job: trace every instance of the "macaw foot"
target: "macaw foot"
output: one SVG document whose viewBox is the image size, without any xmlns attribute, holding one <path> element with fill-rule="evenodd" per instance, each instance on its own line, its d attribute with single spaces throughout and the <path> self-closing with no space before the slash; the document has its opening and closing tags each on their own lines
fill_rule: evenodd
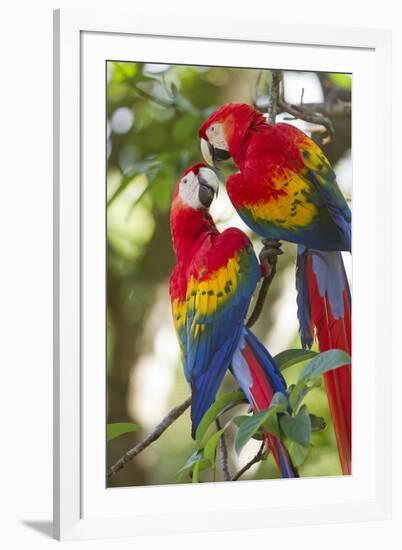
<svg viewBox="0 0 402 550">
<path fill-rule="evenodd" d="M 260 287 L 258 297 L 253 310 L 247 322 L 247 327 L 252 327 L 259 317 L 261 313 L 267 294 L 276 272 L 277 259 L 279 255 L 283 254 L 280 241 L 276 239 L 262 239 L 263 247 L 259 255 L 261 275 L 264 279 Z"/>
<path fill-rule="evenodd" d="M 283 250 L 281 248 L 282 244 L 279 240 L 275 239 L 262 239 L 263 247 L 259 254 L 259 258 L 261 266 L 261 272 L 263 277 L 267 278 L 274 274 L 276 269 L 277 259 L 279 255 L 283 254 Z"/>
</svg>

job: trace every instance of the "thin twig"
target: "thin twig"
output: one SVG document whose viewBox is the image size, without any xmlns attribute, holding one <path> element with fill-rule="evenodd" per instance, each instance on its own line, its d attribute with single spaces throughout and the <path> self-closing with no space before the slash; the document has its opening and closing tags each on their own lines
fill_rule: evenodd
<svg viewBox="0 0 402 550">
<path fill-rule="evenodd" d="M 170 425 L 181 416 L 184 412 L 191 404 L 192 398 L 190 397 L 184 401 L 184 402 L 172 409 L 154 429 L 147 437 L 125 453 L 118 461 L 109 468 L 107 476 L 110 478 L 136 456 L 148 447 L 152 443 L 157 440 Z"/>
<path fill-rule="evenodd" d="M 299 104 L 290 104 L 293 108 L 300 112 L 309 112 L 321 114 L 328 117 L 351 115 L 351 103 L 339 100 L 335 103 L 326 102 L 320 103 L 306 103 L 302 102 Z"/>
<path fill-rule="evenodd" d="M 281 99 L 286 105 L 291 107 L 299 112 L 306 113 L 312 113 L 321 114 L 327 117 L 333 117 L 346 116 L 351 114 L 351 102 L 346 102 L 339 100 L 333 102 L 313 103 L 315 102 L 306 103 L 301 101 L 299 104 L 289 104 L 285 102 L 283 96 Z M 268 109 L 268 100 L 267 102 L 259 103 L 259 108 L 263 111 Z"/>
<path fill-rule="evenodd" d="M 224 479 L 224 481 L 231 481 L 231 476 L 228 464 L 228 452 L 226 444 L 224 432 L 220 439 L 219 444 L 220 458 Z M 220 420 L 216 417 L 215 422 L 218 431 L 221 429 L 221 425 Z"/>
<path fill-rule="evenodd" d="M 129 77 L 129 76 L 121 63 L 114 63 L 115 70 L 118 70 L 123 77 L 132 87 L 132 88 L 136 93 L 144 98 L 149 100 L 164 107 L 171 107 L 176 108 L 175 102 L 168 102 L 156 97 L 144 90 L 138 87 L 134 79 Z"/>
<path fill-rule="evenodd" d="M 259 291 L 258 297 L 253 310 L 246 324 L 247 327 L 250 328 L 255 324 L 259 317 L 262 311 L 268 291 L 276 273 L 276 261 L 271 266 L 271 271 L 269 276 L 264 278 Z"/>
<path fill-rule="evenodd" d="M 299 119 L 316 124 L 324 126 L 332 137 L 334 133 L 334 127 L 332 121 L 327 117 L 320 113 L 314 112 L 307 109 L 305 105 L 301 106 L 302 105 L 297 106 L 287 103 L 283 98 L 279 98 L 278 103 L 282 110 Z"/>
<path fill-rule="evenodd" d="M 135 84 L 132 84 L 132 87 L 135 92 L 135 93 L 148 100 L 166 108 L 169 108 L 176 109 L 176 105 L 174 101 L 168 101 L 164 100 L 161 98 L 156 97 L 151 94 L 140 88 Z"/>
<path fill-rule="evenodd" d="M 264 441 L 261 445 L 259 450 L 257 454 L 242 468 L 238 471 L 232 479 L 232 481 L 236 481 L 247 471 L 255 464 L 265 459 L 266 455 L 265 447 L 265 443 Z"/>
</svg>

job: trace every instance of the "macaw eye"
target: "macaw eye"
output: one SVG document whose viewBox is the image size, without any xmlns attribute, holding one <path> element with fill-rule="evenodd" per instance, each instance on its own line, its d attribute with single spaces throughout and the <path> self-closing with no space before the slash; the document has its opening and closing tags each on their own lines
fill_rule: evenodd
<svg viewBox="0 0 402 550">
<path fill-rule="evenodd" d="M 210 130 L 213 132 L 215 132 L 215 126 L 211 126 Z"/>
<path fill-rule="evenodd" d="M 183 180 L 183 184 L 187 184 L 188 180 L 189 179 L 185 178 Z"/>
</svg>

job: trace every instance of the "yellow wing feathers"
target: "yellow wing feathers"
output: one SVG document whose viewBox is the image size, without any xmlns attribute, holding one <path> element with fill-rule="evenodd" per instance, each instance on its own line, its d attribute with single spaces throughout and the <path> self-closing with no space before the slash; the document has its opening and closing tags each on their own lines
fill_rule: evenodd
<svg viewBox="0 0 402 550">
<path fill-rule="evenodd" d="M 275 187 L 281 190 L 281 194 L 269 201 L 263 200 L 253 204 L 246 204 L 245 207 L 252 215 L 255 220 L 263 220 L 287 229 L 295 229 L 309 225 L 317 214 L 317 207 L 309 199 L 307 195 L 310 189 L 311 184 L 303 177 L 303 172 L 298 174 L 289 170 L 287 179 L 274 180 Z"/>
<path fill-rule="evenodd" d="M 183 339 L 189 328 L 187 324 L 190 319 L 192 334 L 195 338 L 203 331 L 205 323 L 213 317 L 224 303 L 235 295 L 238 287 L 241 269 L 241 264 L 239 255 L 235 254 L 225 265 L 210 274 L 206 278 L 204 274 L 201 278 L 191 276 L 188 283 L 186 297 L 184 301 L 176 298 L 172 301 L 172 309 L 175 328 L 180 341 L 183 345 Z"/>
</svg>

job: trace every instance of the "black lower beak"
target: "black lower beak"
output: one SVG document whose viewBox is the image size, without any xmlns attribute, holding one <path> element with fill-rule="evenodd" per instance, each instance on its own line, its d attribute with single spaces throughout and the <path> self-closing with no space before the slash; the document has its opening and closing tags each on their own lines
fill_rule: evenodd
<svg viewBox="0 0 402 550">
<path fill-rule="evenodd" d="M 230 154 L 228 150 L 216 148 L 209 144 L 210 151 L 214 162 L 224 161 L 229 159 L 231 155 Z"/>
<path fill-rule="evenodd" d="M 199 177 L 199 189 L 198 196 L 201 203 L 205 208 L 209 208 L 213 200 L 215 195 L 215 191 L 214 190 L 204 179 Z"/>
</svg>

